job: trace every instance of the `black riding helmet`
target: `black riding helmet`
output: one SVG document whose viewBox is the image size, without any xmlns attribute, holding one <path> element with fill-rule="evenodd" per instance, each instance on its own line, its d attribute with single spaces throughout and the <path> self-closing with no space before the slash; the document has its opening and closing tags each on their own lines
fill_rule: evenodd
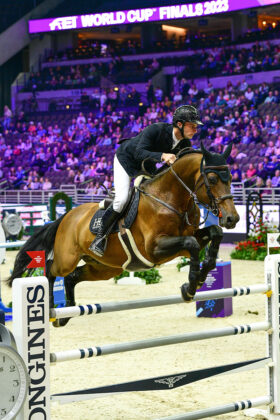
<svg viewBox="0 0 280 420">
<path fill-rule="evenodd" d="M 184 124 L 187 122 L 193 123 L 199 125 L 203 125 L 203 124 L 200 120 L 199 115 L 197 110 L 194 106 L 188 105 L 182 105 L 176 109 L 173 115 L 173 126 L 178 128 L 180 131 L 183 138 L 184 138 Z M 182 127 L 181 128 L 177 125 L 178 121 L 182 123 Z"/>
<path fill-rule="evenodd" d="M 173 115 L 173 125 L 177 127 L 177 122 L 180 122 L 184 124 L 185 122 L 189 122 L 194 123 L 198 125 L 203 125 L 203 124 L 200 120 L 199 115 L 197 110 L 194 106 L 188 105 L 182 105 L 176 109 Z"/>
</svg>

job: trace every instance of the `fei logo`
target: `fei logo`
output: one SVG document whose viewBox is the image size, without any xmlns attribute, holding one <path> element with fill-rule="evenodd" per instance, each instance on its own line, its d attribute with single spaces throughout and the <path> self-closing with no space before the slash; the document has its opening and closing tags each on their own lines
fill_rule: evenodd
<svg viewBox="0 0 280 420">
<path fill-rule="evenodd" d="M 67 17 L 60 17 L 53 20 L 49 25 L 51 31 L 59 30 L 72 29 L 76 29 L 77 27 L 77 16 L 71 16 Z"/>
</svg>

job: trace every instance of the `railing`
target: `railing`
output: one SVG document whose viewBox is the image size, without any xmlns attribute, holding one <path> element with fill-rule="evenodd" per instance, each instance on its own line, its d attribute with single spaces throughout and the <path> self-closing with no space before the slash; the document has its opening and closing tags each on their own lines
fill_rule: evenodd
<svg viewBox="0 0 280 420">
<path fill-rule="evenodd" d="M 235 204 L 246 204 L 247 198 L 250 193 L 254 191 L 255 191 L 261 194 L 261 196 L 263 204 L 279 205 L 280 203 L 280 187 L 278 188 L 258 188 L 252 187 L 246 188 L 238 183 L 233 183 L 232 186 L 232 193 L 234 197 Z"/>
<path fill-rule="evenodd" d="M 76 186 L 70 186 L 73 188 L 65 188 L 58 190 L 49 190 L 45 191 L 41 190 L 0 190 L 0 205 L 3 204 L 48 204 L 49 200 L 52 196 L 60 191 L 65 192 L 68 196 L 72 197 L 73 203 L 80 204 L 90 202 L 98 202 L 102 200 L 107 196 L 103 195 L 89 195 L 84 192 L 84 190 L 76 189 Z"/>
<path fill-rule="evenodd" d="M 59 190 L 51 190 L 45 191 L 39 190 L 6 190 L 0 189 L 0 204 L 34 204 L 38 203 L 43 204 L 48 204 L 50 197 L 60 191 L 64 192 L 72 198 L 74 204 L 81 204 L 89 202 L 99 202 L 104 199 L 107 195 L 87 195 L 83 189 L 77 189 L 75 185 L 62 185 Z M 250 192 L 255 191 L 260 192 L 262 195 L 263 204 L 280 205 L 280 187 L 269 190 L 268 188 L 245 188 L 238 183 L 232 183 L 232 192 L 234 196 L 234 200 L 236 204 L 245 204 L 248 196 Z"/>
</svg>

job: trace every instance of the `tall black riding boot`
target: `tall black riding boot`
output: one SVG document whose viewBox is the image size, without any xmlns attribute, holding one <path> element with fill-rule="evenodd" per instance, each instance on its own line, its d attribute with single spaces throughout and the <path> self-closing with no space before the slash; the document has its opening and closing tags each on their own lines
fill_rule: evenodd
<svg viewBox="0 0 280 420">
<path fill-rule="evenodd" d="M 89 248 L 93 253 L 100 257 L 102 257 L 103 256 L 106 249 L 107 243 L 107 237 L 109 234 L 115 223 L 118 219 L 120 217 L 120 213 L 113 210 L 112 206 L 110 206 L 105 212 L 101 221 L 101 224 L 94 240 L 91 244 Z"/>
</svg>

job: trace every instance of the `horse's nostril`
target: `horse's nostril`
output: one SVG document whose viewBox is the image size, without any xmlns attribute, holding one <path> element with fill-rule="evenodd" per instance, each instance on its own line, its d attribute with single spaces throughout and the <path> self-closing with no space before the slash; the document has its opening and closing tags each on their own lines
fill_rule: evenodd
<svg viewBox="0 0 280 420">
<path fill-rule="evenodd" d="M 234 219 L 232 216 L 227 216 L 226 220 L 227 224 L 229 224 L 233 223 Z"/>
</svg>

